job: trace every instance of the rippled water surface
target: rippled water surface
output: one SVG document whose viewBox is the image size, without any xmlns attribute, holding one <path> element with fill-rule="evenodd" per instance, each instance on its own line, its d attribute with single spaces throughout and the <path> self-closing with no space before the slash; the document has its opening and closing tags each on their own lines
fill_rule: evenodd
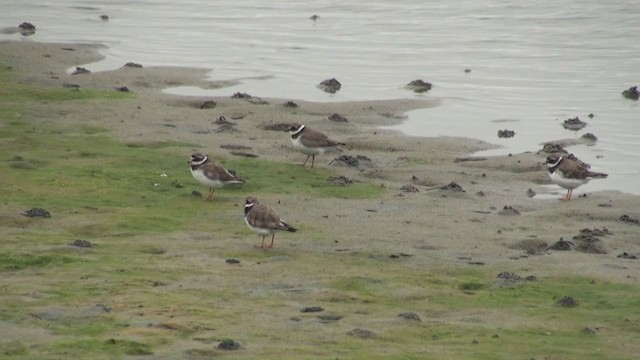
<svg viewBox="0 0 640 360">
<path fill-rule="evenodd" d="M 150 65 L 169 65 L 209 68 L 212 80 L 243 79 L 237 86 L 213 90 L 184 87 L 166 90 L 171 93 L 227 96 L 239 91 L 257 96 L 318 101 L 340 101 L 422 97 L 441 99 L 441 106 L 408 112 L 408 121 L 392 128 L 417 136 L 461 136 L 478 138 L 504 147 L 478 154 L 487 155 L 539 150 L 543 141 L 579 137 L 588 131 L 600 138 L 595 146 L 573 146 L 568 149 L 598 170 L 610 173 L 610 179 L 591 182 L 580 190 L 618 189 L 640 195 L 640 109 L 637 102 L 622 98 L 621 91 L 640 83 L 640 2 L 615 0 L 533 0 L 528 2 L 488 0 L 433 1 L 407 0 L 401 2 L 352 0 L 313 2 L 286 1 L 144 0 L 134 2 L 126 1 L 64 0 L 32 2 L 21 0 L 3 0 L 0 6 L 0 28 L 31 21 L 37 28 L 36 35 L 0 34 L 0 40 L 104 43 L 106 60 L 84 66 L 93 71 L 115 69 L 130 61 Z M 434 84 L 432 91 L 419 95 L 404 89 L 405 83 L 419 78 Z M 315 87 L 320 81 L 334 77 L 344 86 L 336 95 L 326 94 Z M 561 122 L 577 116 L 590 124 L 579 132 L 562 129 Z M 517 133 L 512 139 L 498 139 L 497 130 L 511 129 Z M 110 16 L 108 21 L 99 20 L 102 14 Z M 320 17 L 315 22 L 309 18 L 316 13 Z"/>
</svg>

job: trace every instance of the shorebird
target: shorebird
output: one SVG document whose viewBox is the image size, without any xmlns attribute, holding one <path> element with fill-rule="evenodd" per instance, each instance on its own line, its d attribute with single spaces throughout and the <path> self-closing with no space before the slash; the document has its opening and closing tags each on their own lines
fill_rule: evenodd
<svg viewBox="0 0 640 360">
<path fill-rule="evenodd" d="M 312 159 L 311 167 L 313 168 L 315 157 L 316 155 L 320 155 L 327 151 L 335 149 L 340 150 L 336 147 L 345 144 L 329 139 L 325 134 L 294 122 L 289 128 L 290 137 L 295 149 L 307 155 L 305 161 L 301 166 L 305 166 L 310 156 Z"/>
<path fill-rule="evenodd" d="M 567 194 L 559 200 L 569 201 L 574 189 L 590 181 L 591 179 L 606 178 L 609 174 L 594 172 L 590 171 L 588 165 L 574 157 L 570 157 L 570 155 L 564 156 L 556 154 L 552 154 L 547 157 L 546 162 L 550 179 L 554 184 L 558 185 L 567 190 Z"/>
<path fill-rule="evenodd" d="M 262 242 L 257 248 L 265 248 L 265 237 L 270 234 L 272 237 L 270 245 L 266 246 L 268 248 L 273 248 L 276 231 L 283 231 L 296 232 L 297 229 L 287 224 L 273 209 L 266 205 L 261 203 L 257 198 L 253 196 L 246 197 L 244 208 L 244 218 L 247 226 L 257 233 L 258 235 L 262 235 Z"/>
<path fill-rule="evenodd" d="M 205 200 L 208 201 L 212 199 L 215 190 L 223 187 L 229 184 L 243 184 L 245 180 L 237 176 L 233 170 L 229 170 L 209 159 L 207 155 L 199 153 L 193 153 L 188 161 L 192 175 L 197 181 L 206 186 L 209 187 L 209 193 Z"/>
</svg>

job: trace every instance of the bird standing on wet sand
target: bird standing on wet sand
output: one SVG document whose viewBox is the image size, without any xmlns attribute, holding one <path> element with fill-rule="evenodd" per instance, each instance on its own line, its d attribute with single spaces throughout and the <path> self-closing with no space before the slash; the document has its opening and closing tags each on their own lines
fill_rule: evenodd
<svg viewBox="0 0 640 360">
<path fill-rule="evenodd" d="M 340 151 L 336 146 L 345 145 L 346 144 L 331 140 L 324 134 L 318 131 L 311 129 L 304 125 L 301 125 L 297 123 L 293 123 L 289 128 L 290 137 L 295 149 L 307 155 L 307 157 L 302 165 L 303 167 L 311 156 L 312 159 L 311 168 L 313 167 L 315 156 L 330 150 L 336 149 Z"/>
<path fill-rule="evenodd" d="M 563 156 L 556 154 L 552 154 L 547 157 L 546 165 L 547 163 L 549 177 L 554 184 L 558 185 L 567 190 L 567 194 L 559 200 L 568 201 L 571 199 L 572 191 L 576 188 L 586 183 L 592 179 L 602 178 L 606 178 L 609 174 L 594 172 L 590 171 L 588 165 L 575 158 L 571 158 L 568 156 Z"/>
<path fill-rule="evenodd" d="M 268 248 L 273 248 L 275 235 L 277 231 L 285 230 L 291 232 L 296 232 L 297 229 L 287 224 L 283 220 L 273 209 L 266 205 L 261 203 L 256 197 L 250 196 L 246 198 L 244 208 L 244 218 L 247 226 L 257 233 L 258 235 L 262 235 L 262 241 L 261 245 L 255 245 L 259 248 L 264 248 L 265 237 L 270 234 L 272 237 L 270 245 L 266 246 Z"/>
<path fill-rule="evenodd" d="M 230 171 L 210 160 L 207 155 L 199 153 L 193 153 L 188 162 L 190 166 L 191 173 L 196 180 L 204 185 L 209 187 L 209 192 L 205 201 L 211 200 L 216 189 L 221 188 L 229 184 L 243 184 L 244 180 L 236 175 L 234 171 Z"/>
</svg>

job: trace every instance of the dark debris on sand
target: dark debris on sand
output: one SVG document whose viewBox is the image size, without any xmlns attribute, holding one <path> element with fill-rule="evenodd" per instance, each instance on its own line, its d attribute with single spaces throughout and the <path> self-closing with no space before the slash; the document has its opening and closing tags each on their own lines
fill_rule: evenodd
<svg viewBox="0 0 640 360">
<path fill-rule="evenodd" d="M 444 186 L 440 187 L 441 190 L 445 190 L 455 192 L 465 192 L 465 190 L 458 184 L 454 182 L 450 182 L 450 183 Z"/>
<path fill-rule="evenodd" d="M 267 124 L 262 126 L 263 131 L 264 130 L 271 131 L 286 131 L 290 128 L 290 124 L 288 123 L 273 123 L 271 124 Z"/>
<path fill-rule="evenodd" d="M 351 179 L 345 176 L 332 176 L 327 179 L 327 181 L 331 184 L 337 186 L 346 186 L 352 184 L 353 182 Z"/>
<path fill-rule="evenodd" d="M 226 339 L 222 341 L 217 345 L 217 349 L 224 350 L 230 350 L 228 351 L 241 349 L 241 344 L 231 339 Z"/>
<path fill-rule="evenodd" d="M 408 184 L 401 186 L 400 189 L 402 192 L 409 193 L 415 193 L 419 192 L 419 190 L 416 186 L 409 184 Z"/>
<path fill-rule="evenodd" d="M 345 116 L 335 113 L 334 113 L 327 118 L 331 121 L 338 122 L 348 122 L 347 118 Z"/>
<path fill-rule="evenodd" d="M 86 240 L 77 239 L 69 243 L 70 246 L 72 246 L 84 248 L 89 248 L 93 247 L 92 243 Z"/>
<path fill-rule="evenodd" d="M 356 328 L 346 333 L 349 337 L 350 336 L 361 338 L 370 338 L 376 336 L 375 332 L 365 329 Z"/>
<path fill-rule="evenodd" d="M 497 275 L 498 280 L 499 279 L 500 279 L 511 282 L 534 281 L 538 279 L 535 275 L 531 275 L 524 277 L 512 272 L 502 272 Z"/>
<path fill-rule="evenodd" d="M 625 90 L 621 93 L 623 97 L 633 100 L 638 100 L 640 97 L 640 93 L 637 88 L 637 86 L 633 86 L 628 89 Z"/>
<path fill-rule="evenodd" d="M 421 93 L 426 92 L 432 89 L 432 84 L 421 79 L 417 79 L 412 81 L 407 84 L 407 87 L 417 93 Z"/>
<path fill-rule="evenodd" d="M 630 253 L 624 252 L 623 253 L 618 255 L 617 258 L 628 259 L 638 259 L 637 255 L 635 255 Z"/>
<path fill-rule="evenodd" d="M 356 166 L 360 165 L 361 162 L 366 161 L 370 162 L 372 160 L 371 159 L 363 155 L 358 155 L 354 156 L 348 155 L 341 155 L 331 160 L 330 164 L 334 162 L 334 161 L 342 163 L 347 165 L 356 167 Z"/>
<path fill-rule="evenodd" d="M 268 104 L 268 102 L 258 97 L 256 97 L 246 93 L 236 92 L 230 97 L 233 99 L 241 99 L 245 100 L 250 103 L 257 105 L 264 105 Z"/>
<path fill-rule="evenodd" d="M 341 84 L 337 79 L 333 78 L 329 79 L 327 79 L 321 82 L 318 86 L 319 88 L 328 93 L 333 94 L 340 90 L 341 88 Z"/>
<path fill-rule="evenodd" d="M 216 107 L 217 105 L 215 101 L 211 100 L 206 100 L 208 101 L 204 101 L 199 107 L 201 109 L 212 109 Z"/>
<path fill-rule="evenodd" d="M 421 321 L 422 321 L 419 315 L 414 312 L 403 312 L 401 313 L 396 316 L 406 320 Z"/>
<path fill-rule="evenodd" d="M 600 238 L 606 235 L 612 235 L 613 233 L 609 231 L 605 226 L 601 229 L 596 229 L 598 228 L 590 229 L 586 228 L 579 231 L 579 234 L 572 238 L 577 242 L 575 249 L 578 251 L 587 253 L 600 254 L 607 254 L 604 244 Z"/>
<path fill-rule="evenodd" d="M 28 217 L 38 217 L 49 218 L 51 217 L 50 212 L 42 208 L 36 207 L 21 213 L 21 215 Z"/>
<path fill-rule="evenodd" d="M 124 67 L 131 68 L 142 68 L 143 66 L 141 64 L 132 62 L 127 62 L 124 66 Z"/>
<path fill-rule="evenodd" d="M 563 126 L 565 129 L 572 130 L 579 130 L 583 128 L 587 125 L 587 123 L 580 120 L 579 117 L 574 117 L 576 118 L 571 118 L 566 120 L 563 122 Z"/>
<path fill-rule="evenodd" d="M 76 70 L 71 73 L 71 75 L 88 74 L 92 72 L 87 69 L 82 67 L 76 67 Z"/>
<path fill-rule="evenodd" d="M 631 224 L 640 225 L 640 220 L 636 218 L 630 217 L 629 215 L 625 214 L 618 219 L 621 221 L 625 223 Z"/>
<path fill-rule="evenodd" d="M 563 296 L 562 298 L 558 299 L 555 303 L 556 306 L 569 308 L 573 308 L 579 306 L 579 301 L 573 297 L 571 296 Z"/>
<path fill-rule="evenodd" d="M 515 131 L 511 130 L 506 129 L 502 130 L 498 130 L 497 136 L 500 138 L 511 138 L 515 136 Z"/>
<path fill-rule="evenodd" d="M 304 307 L 300 309 L 300 312 L 304 313 L 308 313 L 323 312 L 324 310 L 325 309 L 319 306 L 310 306 L 308 307 Z"/>
<path fill-rule="evenodd" d="M 567 241 L 560 237 L 559 241 L 558 241 L 549 247 L 550 250 L 561 251 L 568 251 L 573 249 L 574 245 L 574 243 L 570 241 Z"/>
<path fill-rule="evenodd" d="M 566 154 L 569 152 L 563 148 L 561 144 L 546 143 L 540 151 L 546 153 L 550 154 L 553 153 Z"/>
</svg>

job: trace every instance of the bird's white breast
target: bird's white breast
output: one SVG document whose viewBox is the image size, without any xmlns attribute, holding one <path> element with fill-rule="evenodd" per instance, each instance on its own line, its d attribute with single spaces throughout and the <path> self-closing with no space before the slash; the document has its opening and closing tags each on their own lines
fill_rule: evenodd
<svg viewBox="0 0 640 360">
<path fill-rule="evenodd" d="M 549 176 L 552 182 L 566 189 L 574 189 L 588 182 L 589 179 L 577 179 L 565 178 L 559 170 L 557 170 L 552 173 L 549 173 Z"/>
<path fill-rule="evenodd" d="M 319 155 L 325 152 L 325 148 L 317 148 L 307 147 L 300 141 L 301 137 L 300 136 L 296 138 L 291 138 L 294 148 L 299 151 L 307 155 Z"/>
<path fill-rule="evenodd" d="M 277 230 L 261 228 L 255 227 L 249 223 L 249 222 L 246 216 L 244 219 L 247 226 L 259 235 L 273 235 L 276 231 Z"/>
<path fill-rule="evenodd" d="M 195 170 L 191 169 L 191 172 L 195 180 L 196 180 L 202 184 L 212 188 L 222 188 L 224 185 L 224 183 L 218 180 L 213 180 L 205 176 L 204 172 L 201 170 Z"/>
</svg>

